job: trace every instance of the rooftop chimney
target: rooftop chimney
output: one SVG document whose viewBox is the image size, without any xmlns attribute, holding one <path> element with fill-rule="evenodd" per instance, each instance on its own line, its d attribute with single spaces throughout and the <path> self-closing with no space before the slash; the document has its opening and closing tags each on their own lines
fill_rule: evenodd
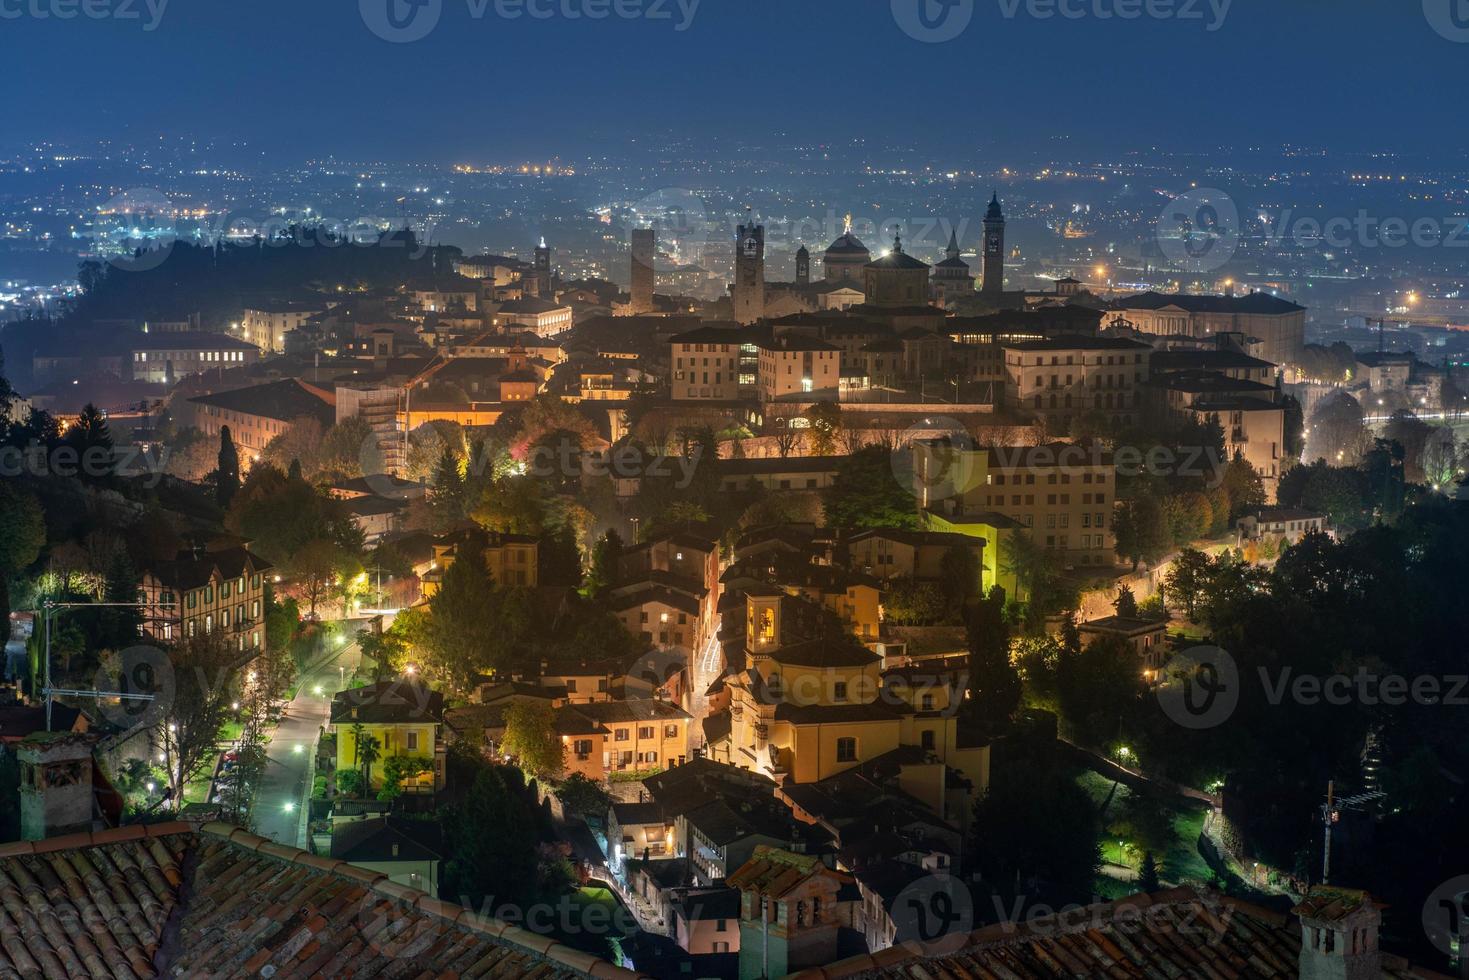
<svg viewBox="0 0 1469 980">
<path fill-rule="evenodd" d="M 1318 885 L 1311 888 L 1305 899 L 1294 910 L 1301 924 L 1302 940 L 1298 963 L 1299 977 L 1303 980 L 1378 980 L 1381 976 L 1381 957 L 1378 943 L 1381 920 L 1380 907 L 1366 891 Z"/>
</svg>

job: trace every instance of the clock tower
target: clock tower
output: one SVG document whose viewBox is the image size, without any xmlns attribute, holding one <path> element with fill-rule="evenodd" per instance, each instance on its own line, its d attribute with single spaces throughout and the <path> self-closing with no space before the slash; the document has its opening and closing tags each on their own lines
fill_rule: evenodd
<svg viewBox="0 0 1469 980">
<path fill-rule="evenodd" d="M 983 221 L 982 272 L 982 293 L 990 295 L 997 295 L 1004 291 L 1004 239 L 1005 219 L 996 193 L 991 201 Z"/>
<path fill-rule="evenodd" d="M 763 225 L 757 225 L 750 216 L 749 223 L 740 225 L 737 230 L 735 270 L 735 281 L 732 288 L 733 314 L 735 321 L 741 324 L 751 324 L 764 317 L 765 299 L 765 234 Z"/>
</svg>

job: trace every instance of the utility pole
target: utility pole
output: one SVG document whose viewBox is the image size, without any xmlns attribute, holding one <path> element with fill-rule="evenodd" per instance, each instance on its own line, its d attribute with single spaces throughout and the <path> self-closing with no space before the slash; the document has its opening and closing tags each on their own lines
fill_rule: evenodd
<svg viewBox="0 0 1469 980">
<path fill-rule="evenodd" d="M 1343 810 L 1361 810 L 1367 804 L 1386 797 L 1383 791 L 1371 791 L 1340 798 L 1335 797 L 1334 780 L 1328 782 L 1326 801 L 1321 810 L 1324 827 L 1323 861 L 1322 868 L 1322 884 L 1329 884 L 1333 825 L 1338 822 Z"/>
<path fill-rule="evenodd" d="M 769 896 L 762 894 L 760 898 L 761 903 L 762 925 L 762 977 L 769 978 Z"/>
</svg>

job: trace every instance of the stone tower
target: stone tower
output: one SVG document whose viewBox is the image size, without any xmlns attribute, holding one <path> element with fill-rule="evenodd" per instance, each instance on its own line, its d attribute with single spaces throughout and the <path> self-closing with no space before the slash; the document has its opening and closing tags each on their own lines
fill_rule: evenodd
<svg viewBox="0 0 1469 980">
<path fill-rule="evenodd" d="M 738 226 L 736 245 L 735 280 L 732 288 L 733 318 L 740 324 L 753 324 L 764 316 L 765 296 L 765 231 L 763 225 L 754 224 L 752 217 L 749 223 Z"/>
<path fill-rule="evenodd" d="M 631 275 L 630 298 L 631 312 L 635 314 L 646 314 L 654 311 L 654 295 L 656 282 L 655 269 L 657 242 L 655 228 L 633 229 L 631 233 Z"/>
<path fill-rule="evenodd" d="M 796 253 L 796 262 L 795 281 L 797 285 L 808 285 L 810 281 L 810 254 L 806 246 L 801 246 Z"/>
<path fill-rule="evenodd" d="M 21 824 L 23 840 L 34 841 L 92 829 L 94 806 L 93 773 L 93 747 L 96 737 L 70 733 L 36 733 L 21 741 L 16 748 L 20 770 Z"/>
<path fill-rule="evenodd" d="M 1311 888 L 1306 897 L 1294 910 L 1301 924 L 1302 940 L 1298 963 L 1298 974 L 1301 980 L 1377 980 L 1382 976 L 1380 952 L 1378 942 L 1381 919 L 1380 908 L 1366 891 L 1318 885 Z"/>
<path fill-rule="evenodd" d="M 534 266 L 537 282 L 537 294 L 539 298 L 550 299 L 552 294 L 551 273 L 551 250 L 542 236 L 534 253 Z"/>
<path fill-rule="evenodd" d="M 987 295 L 997 295 L 1004 290 L 1004 277 L 1005 219 L 996 193 L 994 194 L 983 221 L 982 292 Z"/>
</svg>

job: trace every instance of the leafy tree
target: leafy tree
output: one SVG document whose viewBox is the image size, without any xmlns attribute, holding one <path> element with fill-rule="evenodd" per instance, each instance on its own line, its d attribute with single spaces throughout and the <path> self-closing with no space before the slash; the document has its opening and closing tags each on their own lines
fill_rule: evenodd
<svg viewBox="0 0 1469 980">
<path fill-rule="evenodd" d="M 121 649 L 132 645 L 138 640 L 141 623 L 141 610 L 128 606 L 115 606 L 98 610 L 99 629 L 95 638 L 98 645 L 108 649 Z M 130 603 L 138 600 L 138 582 L 133 565 L 125 548 L 116 548 L 109 563 L 102 598 L 107 603 Z"/>
<path fill-rule="evenodd" d="M 262 453 L 260 462 L 267 463 L 276 468 L 284 470 L 295 467 L 297 479 L 308 469 L 313 475 L 320 469 L 321 447 L 325 432 L 323 425 L 317 418 L 310 416 L 301 416 L 288 423 L 286 429 L 268 442 Z"/>
<path fill-rule="evenodd" d="M 446 517 L 445 524 L 451 524 L 464 516 L 465 482 L 460 459 L 449 446 L 445 445 L 434 469 L 431 501 L 436 512 L 441 511 Z"/>
<path fill-rule="evenodd" d="M 431 674 L 441 679 L 456 691 L 469 691 L 475 676 L 493 666 L 493 658 L 510 625 L 496 616 L 495 587 L 477 540 L 465 540 L 454 561 L 445 569 L 439 589 L 429 600 L 429 615 L 424 632 L 424 644 L 430 656 L 427 666 Z"/>
<path fill-rule="evenodd" d="M 1323 459 L 1329 463 L 1356 465 L 1366 438 L 1363 410 L 1356 398 L 1339 389 L 1323 398 L 1312 412 L 1305 452 L 1312 459 Z"/>
<path fill-rule="evenodd" d="M 336 790 L 341 795 L 348 798 L 358 798 L 363 795 L 365 788 L 361 771 L 357 769 L 341 769 L 336 772 L 335 777 Z"/>
<path fill-rule="evenodd" d="M 381 474 L 387 471 L 379 455 L 377 437 L 367 420 L 360 416 L 351 416 L 338 422 L 325 432 L 321 442 L 316 477 L 326 479 L 352 479 L 368 474 Z"/>
<path fill-rule="evenodd" d="M 1117 554 L 1130 562 L 1135 569 L 1140 562 L 1153 563 L 1167 554 L 1172 542 L 1172 534 L 1163 508 L 1157 499 L 1150 495 L 1144 495 L 1120 505 L 1113 520 Z"/>
<path fill-rule="evenodd" d="M 184 785 L 201 772 L 207 759 L 212 758 L 220 729 L 233 714 L 231 704 L 238 689 L 239 674 L 250 654 L 241 654 L 225 634 L 217 630 L 197 633 L 176 643 L 169 652 L 174 696 L 166 711 L 156 712 L 154 742 L 168 747 L 169 779 L 175 806 L 181 804 Z"/>
<path fill-rule="evenodd" d="M 1066 603 L 1056 601 L 1060 596 L 1058 587 L 1063 572 L 1055 553 L 1042 547 L 1031 532 L 1017 530 L 1001 535 L 998 560 L 1002 572 L 1014 581 L 1017 588 L 1016 600 L 1029 602 L 1043 616 L 1054 609 L 1062 607 Z"/>
<path fill-rule="evenodd" d="M 979 868 L 1002 893 L 1013 895 L 1032 893 L 1031 882 L 1066 899 L 1087 898 L 1101 864 L 1096 813 L 1086 792 L 1063 775 L 1062 769 L 1014 766 L 998 771 L 987 793 L 976 804 L 971 834 Z"/>
<path fill-rule="evenodd" d="M 819 456 L 832 455 L 836 449 L 838 436 L 843 426 L 842 412 L 839 406 L 829 400 L 815 403 L 808 411 L 805 416 L 809 425 L 811 454 Z"/>
<path fill-rule="evenodd" d="M 1123 618 L 1136 619 L 1138 615 L 1138 604 L 1133 590 L 1128 586 L 1124 584 L 1119 587 L 1114 604 L 1116 615 Z"/>
<path fill-rule="evenodd" d="M 556 728 L 554 710 L 547 705 L 529 702 L 516 702 L 507 706 L 503 715 L 505 730 L 502 742 L 503 750 L 516 759 L 523 770 L 538 777 L 553 778 L 558 776 L 564 767 L 564 747 Z"/>
<path fill-rule="evenodd" d="M 510 771 L 502 767 L 480 766 L 463 803 L 447 808 L 442 820 L 451 857 L 445 864 L 443 894 L 478 908 L 491 895 L 495 901 L 528 907 L 541 897 L 537 852 L 537 835 L 534 820 L 525 801 L 516 790 L 516 784 L 506 778 Z"/>
<path fill-rule="evenodd" d="M 401 676 L 407 662 L 408 648 L 407 641 L 395 622 L 393 627 L 380 633 L 376 633 L 370 630 L 362 630 L 357 633 L 357 643 L 363 657 L 370 659 L 373 663 L 375 680 L 382 681 Z"/>
<path fill-rule="evenodd" d="M 0 528 L 4 529 L 0 536 L 0 622 L 9 624 L 10 604 L 10 580 L 38 559 L 46 538 L 44 516 L 41 506 L 35 497 L 12 482 L 0 481 Z"/>
<path fill-rule="evenodd" d="M 1284 411 L 1284 453 L 1287 458 L 1299 458 L 1304 451 L 1305 443 L 1303 408 L 1294 396 L 1286 395 L 1281 398 L 1281 404 Z"/>
<path fill-rule="evenodd" d="M 354 753 L 362 774 L 362 785 L 370 788 L 372 767 L 381 757 L 381 744 L 377 736 L 364 732 L 356 739 Z"/>
<path fill-rule="evenodd" d="M 920 523 L 915 498 L 910 489 L 900 485 L 894 473 L 894 458 L 886 447 L 870 446 L 848 456 L 838 466 L 832 486 L 824 492 L 823 497 L 827 520 L 834 527 L 846 529 L 887 528 L 919 529 Z"/>
<path fill-rule="evenodd" d="M 575 406 L 554 395 L 541 395 L 527 404 L 520 417 L 521 429 L 511 445 L 512 455 L 519 459 L 524 459 L 530 447 L 555 434 L 563 434 L 571 440 L 579 450 L 594 446 L 599 440 L 595 426 L 590 419 Z"/>
<path fill-rule="evenodd" d="M 310 612 L 314 617 L 320 601 L 326 597 L 332 589 L 339 572 L 343 565 L 343 556 L 339 547 L 329 539 L 317 538 L 304 544 L 296 553 L 290 563 L 290 571 L 305 590 Z"/>
<path fill-rule="evenodd" d="M 624 542 L 614 529 L 609 529 L 597 542 L 592 552 L 591 569 L 587 584 L 587 592 L 594 596 L 600 595 L 617 582 L 620 577 L 619 564 Z"/>
<path fill-rule="evenodd" d="M 1238 454 L 1226 465 L 1222 486 L 1228 492 L 1231 504 L 1231 517 L 1236 518 L 1242 514 L 1265 503 L 1265 494 L 1262 480 L 1252 466 Z"/>
<path fill-rule="evenodd" d="M 469 514 L 474 521 L 486 529 L 508 533 L 539 535 L 544 530 L 547 514 L 544 493 L 537 481 L 522 476 L 494 481 L 484 488 Z"/>
<path fill-rule="evenodd" d="M 614 801 L 613 797 L 598 784 L 580 773 L 573 773 L 555 790 L 555 794 L 562 804 L 565 812 L 585 819 L 589 818 L 604 819 Z"/>
<path fill-rule="evenodd" d="M 1268 579 L 1268 573 L 1259 567 L 1247 563 L 1238 552 L 1226 552 L 1215 557 L 1208 571 L 1207 583 L 1198 605 L 1200 619 L 1213 629 L 1217 629 L 1243 606 L 1248 604 Z"/>
<path fill-rule="evenodd" d="M 1185 493 L 1169 496 L 1165 501 L 1173 542 L 1178 545 L 1187 545 L 1208 535 L 1214 523 L 1212 507 L 1208 496 L 1203 492 L 1191 491 Z"/>
<path fill-rule="evenodd" d="M 288 597 L 282 601 L 276 601 L 273 587 L 267 585 L 265 592 L 265 641 L 268 649 L 286 649 L 295 636 L 300 624 L 300 617 L 298 604 L 294 598 Z"/>
<path fill-rule="evenodd" d="M 363 550 L 363 536 L 341 504 L 303 480 L 292 478 L 272 465 L 256 464 L 250 471 L 232 502 L 225 519 L 226 529 L 252 542 L 252 551 L 287 570 L 298 551 L 310 542 L 327 539 L 335 543 L 344 555 L 357 557 Z"/>
<path fill-rule="evenodd" d="M 1440 426 L 1433 431 L 1425 442 L 1420 460 L 1423 473 L 1423 480 L 1435 490 L 1442 490 L 1451 486 L 1457 478 L 1461 466 L 1453 429 L 1447 426 Z"/>
<path fill-rule="evenodd" d="M 1022 692 L 1020 677 L 1010 659 L 1010 627 L 1005 617 L 1005 591 L 997 586 L 986 597 L 972 605 L 967 624 L 969 652 L 969 698 L 965 705 L 975 720 L 992 730 L 1003 730 L 1019 706 Z"/>
<path fill-rule="evenodd" d="M 1167 622 L 1170 618 L 1170 612 L 1167 606 L 1162 590 L 1153 593 L 1148 599 L 1138 605 L 1138 610 L 1141 617 L 1148 620 Z"/>
<path fill-rule="evenodd" d="M 64 442 L 69 446 L 84 454 L 91 450 L 105 451 L 109 460 L 114 447 L 114 443 L 106 417 L 96 406 L 89 402 L 83 408 L 76 422 L 67 429 Z"/>
<path fill-rule="evenodd" d="M 1152 850 L 1145 850 L 1138 874 L 1138 885 L 1141 892 L 1151 894 L 1161 891 L 1162 886 L 1159 874 L 1159 869 Z"/>
<path fill-rule="evenodd" d="M 216 500 L 221 508 L 227 509 L 240 487 L 240 466 L 238 453 L 232 438 L 230 426 L 221 426 L 220 442 L 215 473 L 215 484 Z"/>
<path fill-rule="evenodd" d="M 981 566 L 974 550 L 961 544 L 947 550 L 941 559 L 940 568 L 942 587 L 945 599 L 954 608 L 959 608 L 981 591 Z"/>
<path fill-rule="evenodd" d="M 1130 644 L 1118 638 L 1102 638 L 1082 648 L 1076 656 L 1063 658 L 1057 677 L 1058 695 L 1062 716 L 1078 740 L 1085 744 L 1096 745 L 1109 744 L 1128 723 L 1138 709 L 1144 688 L 1138 656 Z"/>
<path fill-rule="evenodd" d="M 1164 589 L 1169 599 L 1184 608 L 1187 618 L 1193 620 L 1199 603 L 1209 586 L 1209 578 L 1212 566 L 1209 557 L 1202 552 L 1190 548 L 1184 550 L 1173 560 L 1164 581 Z"/>
<path fill-rule="evenodd" d="M 432 764 L 425 758 L 396 755 L 387 759 L 383 766 L 383 785 L 378 792 L 377 799 L 381 802 L 391 802 L 399 798 L 404 791 L 403 780 L 432 771 Z"/>
<path fill-rule="evenodd" d="M 885 586 L 883 596 L 884 619 L 896 625 L 909 626 L 924 626 L 937 625 L 949 619 L 956 608 L 949 603 L 940 587 L 930 582 L 918 582 L 909 577 L 900 577 L 888 581 Z"/>
<path fill-rule="evenodd" d="M 1300 507 L 1325 514 L 1334 526 L 1352 526 L 1362 521 L 1366 505 L 1364 497 L 1365 485 L 1360 473 L 1355 470 L 1329 466 L 1318 461 L 1303 474 L 1306 479 L 1300 495 Z"/>
</svg>

